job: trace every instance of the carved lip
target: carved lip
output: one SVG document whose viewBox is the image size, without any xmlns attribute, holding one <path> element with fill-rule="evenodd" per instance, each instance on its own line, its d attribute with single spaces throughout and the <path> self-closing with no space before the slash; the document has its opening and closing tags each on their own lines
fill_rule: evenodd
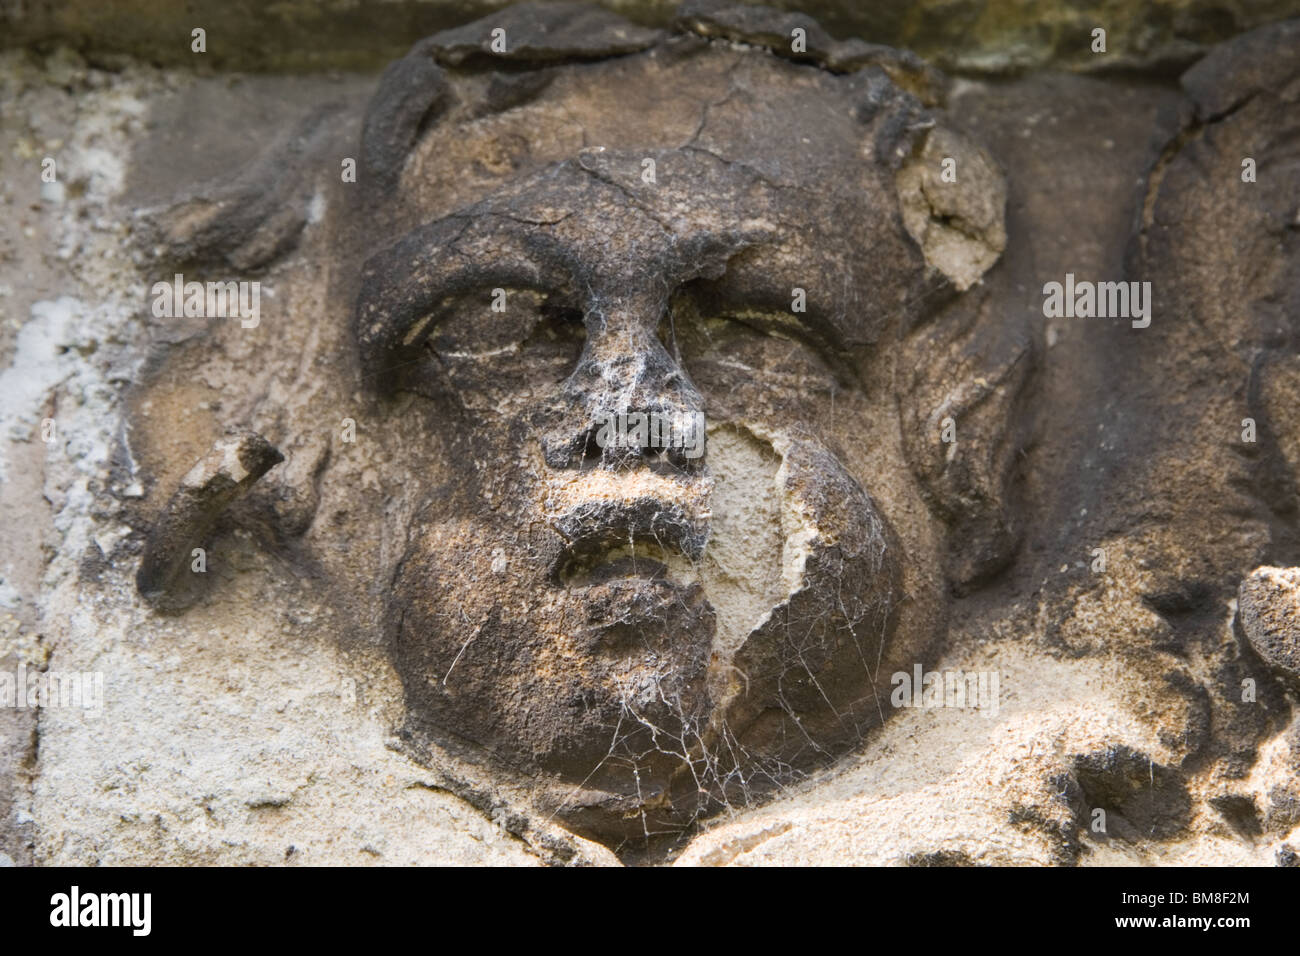
<svg viewBox="0 0 1300 956">
<path fill-rule="evenodd" d="M 551 575 L 556 584 L 569 587 L 597 584 L 620 578 L 659 580 L 667 579 L 672 571 L 690 567 L 703 556 L 709 533 L 709 519 L 693 514 L 683 505 L 652 498 L 644 498 L 628 502 L 588 501 L 570 509 L 553 521 L 553 527 L 568 540 L 552 564 Z"/>
<path fill-rule="evenodd" d="M 669 569 L 667 565 L 648 556 L 634 553 L 629 555 L 613 556 L 614 551 L 596 557 L 594 563 L 588 566 L 573 562 L 561 571 L 561 578 L 568 587 L 594 586 L 617 581 L 637 580 L 648 581 L 666 581 L 669 576 Z"/>
</svg>

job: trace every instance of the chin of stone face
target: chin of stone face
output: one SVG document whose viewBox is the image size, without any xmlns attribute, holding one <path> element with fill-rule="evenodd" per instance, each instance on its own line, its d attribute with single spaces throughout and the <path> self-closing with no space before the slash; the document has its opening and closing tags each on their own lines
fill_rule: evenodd
<svg viewBox="0 0 1300 956">
<path fill-rule="evenodd" d="M 976 4 L 768 6 L 689 0 L 673 12 L 566 2 L 436 8 L 427 37 L 367 3 L 366 45 L 342 12 L 318 12 L 310 52 L 257 14 L 223 32 L 216 7 L 179 54 L 139 25 L 90 40 L 78 0 L 58 25 L 42 10 L 12 17 L 16 49 L 0 53 L 0 150 L 24 171 L 0 196 L 1 352 L 0 512 L 15 541 L 0 587 L 0 853 L 19 863 L 824 863 L 948 865 L 1292 862 L 1300 813 L 1298 490 L 1300 27 L 1245 8 L 1104 20 L 1077 5 L 1049 3 L 1053 33 Z M 146 829 L 157 807 L 202 807 Z"/>
</svg>

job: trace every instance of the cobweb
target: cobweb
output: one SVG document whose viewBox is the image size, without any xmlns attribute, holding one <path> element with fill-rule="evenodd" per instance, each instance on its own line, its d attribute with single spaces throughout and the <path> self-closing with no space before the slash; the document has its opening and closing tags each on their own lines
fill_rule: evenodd
<svg viewBox="0 0 1300 956">
<path fill-rule="evenodd" d="M 619 711 L 605 754 L 571 793 L 577 794 L 596 776 L 618 775 L 631 785 L 636 807 L 632 814 L 640 837 L 629 836 L 612 849 L 618 854 L 637 844 L 646 849 L 658 840 L 686 835 L 709 817 L 734 814 L 787 794 L 813 772 L 824 769 L 865 741 L 867 732 L 885 719 L 885 708 L 878 688 L 890 613 L 897 595 L 887 587 L 868 596 L 843 593 L 844 581 L 837 576 L 833 620 L 826 620 L 824 606 L 814 606 L 799 617 L 786 602 L 787 615 L 779 635 L 772 635 L 780 650 L 772 703 L 783 713 L 780 738 L 764 749 L 746 745 L 716 703 L 711 713 L 692 712 L 683 704 L 679 677 L 663 668 L 649 680 L 628 680 L 619 686 Z M 808 683 L 839 729 L 832 742 L 816 737 L 805 727 L 807 712 L 792 699 L 801 683 Z M 838 708 L 822 682 L 827 665 L 860 669 L 858 683 L 866 693 Z M 648 790 L 644 780 L 653 770 L 661 774 L 666 760 L 674 766 L 666 792 Z M 651 718 L 651 703 L 665 717 Z M 646 654 L 656 653 L 647 640 L 642 646 Z M 876 559 L 883 559 L 883 538 Z M 739 671 L 747 686 L 751 677 Z"/>
</svg>

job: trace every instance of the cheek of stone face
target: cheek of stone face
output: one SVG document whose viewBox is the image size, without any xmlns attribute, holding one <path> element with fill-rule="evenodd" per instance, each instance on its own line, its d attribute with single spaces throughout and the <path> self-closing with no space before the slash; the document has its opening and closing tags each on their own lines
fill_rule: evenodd
<svg viewBox="0 0 1300 956">
<path fill-rule="evenodd" d="M 865 730 L 881 721 L 888 703 L 888 675 L 916 658 L 917 649 L 895 639 L 903 591 L 904 545 L 869 492 L 892 477 L 880 472 L 882 457 L 859 454 L 862 426 L 843 428 L 867 408 L 861 386 L 791 330 L 774 323 L 762 332 L 762 316 L 704 322 L 676 338 L 685 365 L 704 396 L 710 413 L 708 464 L 715 481 L 713 532 L 702 566 L 705 591 L 718 614 L 719 625 L 710 687 L 715 706 L 728 715 L 729 729 L 753 758 L 750 775 L 763 765 L 795 769 L 858 744 Z M 854 452 L 854 470 L 838 454 L 841 448 Z"/>
<path fill-rule="evenodd" d="M 686 313 L 670 325 L 661 326 L 660 334 L 668 350 L 677 357 L 707 401 L 711 423 L 748 420 L 787 428 L 800 425 L 817 430 L 827 424 L 823 414 L 833 395 L 856 388 L 856 383 L 846 380 L 846 370 L 832 366 L 808 330 L 788 316 L 757 314 L 703 318 Z"/>
<path fill-rule="evenodd" d="M 681 763 L 680 755 L 698 740 L 708 720 L 707 668 L 716 622 L 700 586 L 666 580 L 614 579 L 574 589 L 553 586 L 541 563 L 518 549 L 518 531 L 468 520 L 426 529 L 417 535 L 395 583 L 389 641 L 413 711 L 444 731 L 474 741 L 511 765 L 548 771 L 568 780 L 624 792 L 640 778 L 643 787 L 666 787 Z"/>
<path fill-rule="evenodd" d="M 899 539 L 870 496 L 833 455 L 817 442 L 796 440 L 785 447 L 781 479 L 789 509 L 782 570 L 790 590 L 786 599 L 774 607 L 730 658 L 735 672 L 744 675 L 744 685 L 719 698 L 728 711 L 732 731 L 751 759 L 750 775 L 764 768 L 782 767 L 795 774 L 819 765 L 860 744 L 866 731 L 883 721 L 888 704 L 889 676 L 916 651 L 897 642 L 898 612 L 904 601 L 903 570 L 906 561 Z"/>
</svg>

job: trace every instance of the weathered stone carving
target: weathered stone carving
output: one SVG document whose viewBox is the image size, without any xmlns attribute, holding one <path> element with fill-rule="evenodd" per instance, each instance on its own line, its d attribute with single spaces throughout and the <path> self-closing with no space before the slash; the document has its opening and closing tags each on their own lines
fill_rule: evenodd
<svg viewBox="0 0 1300 956">
<path fill-rule="evenodd" d="M 221 441 L 182 478 L 179 488 L 168 502 L 162 515 L 151 530 L 136 578 L 138 591 L 150 602 L 164 608 L 181 609 L 197 596 L 197 582 L 203 580 L 183 573 L 192 562 L 192 549 L 207 542 L 206 537 L 227 507 L 244 494 L 271 468 L 283 460 L 283 456 L 262 437 L 246 430 L 236 430 Z"/>
<path fill-rule="evenodd" d="M 552 160 L 548 141 L 565 130 L 549 119 L 471 202 L 456 206 L 439 195 L 456 170 L 440 165 L 434 134 L 399 158 L 390 135 L 366 146 L 390 205 L 416 226 L 366 263 L 355 323 L 366 381 L 379 390 L 413 390 L 438 410 L 429 416 L 450 430 L 466 483 L 422 511 L 412 524 L 383 626 L 407 692 L 412 728 L 465 736 L 516 768 L 557 778 L 544 801 L 580 831 L 611 841 L 675 830 L 722 806 L 744 803 L 851 749 L 886 712 L 889 673 L 924 654 L 940 633 L 942 591 L 934 577 L 931 532 L 899 535 L 873 489 L 902 478 L 899 451 L 863 447 L 862 394 L 886 395 L 898 336 L 923 322 L 952 280 L 928 262 L 901 222 L 899 191 L 928 209 L 920 187 L 894 182 L 897 169 L 921 153 L 937 122 L 874 61 L 932 83 L 921 63 L 880 50 L 860 51 L 874 65 L 841 75 L 685 35 L 622 58 L 627 42 L 580 51 L 584 60 L 538 95 L 561 102 L 605 90 L 653 89 L 671 111 L 660 130 L 616 119 L 569 157 Z M 498 26 L 530 68 L 567 56 L 562 30 L 528 32 L 546 12 L 526 6 L 419 44 L 383 81 L 366 129 L 412 129 L 428 112 L 412 77 L 440 104 L 439 133 L 480 116 L 502 80 L 485 44 Z M 626 410 L 708 417 L 710 450 L 700 462 L 648 447 L 620 451 L 596 446 L 599 422 Z M 1001 179 L 973 145 L 945 130 L 945 143 L 973 173 L 951 194 L 975 194 L 993 214 L 971 228 L 976 278 L 1001 250 Z M 704 20 L 687 10 L 679 23 L 781 50 L 753 7 L 732 24 L 724 7 Z M 431 63 L 469 67 L 449 82 Z M 493 290 L 505 291 L 505 312 L 490 310 Z M 898 429 L 896 421 L 873 428 L 875 442 Z"/>
<path fill-rule="evenodd" d="M 942 98 L 943 78 L 913 57 L 866 44 L 832 45 L 814 28 L 806 55 L 781 48 L 787 16 L 761 9 L 690 4 L 672 32 L 647 31 L 581 5 L 522 5 L 422 42 L 385 72 L 361 126 L 361 183 L 336 247 L 366 261 L 357 278 L 350 339 L 324 329 L 357 355 L 326 371 L 362 428 L 387 437 L 366 447 L 370 467 L 394 476 L 387 493 L 277 531 L 383 639 L 405 689 L 408 745 L 458 748 L 534 785 L 537 803 L 577 831 L 617 846 L 679 832 L 699 818 L 777 790 L 854 749 L 889 710 L 890 675 L 929 658 L 943 638 L 947 593 L 1005 564 L 1018 540 L 1001 513 L 1024 432 L 1021 409 L 1035 359 L 1031 341 L 999 316 L 943 318 L 1002 252 L 1004 187 L 995 163 L 932 109 Z M 601 423 L 628 413 L 708 422 L 705 455 L 640 437 L 627 447 L 601 446 Z M 955 418 L 960 440 L 997 448 L 992 464 L 966 466 L 942 443 L 937 413 Z M 159 254 L 181 260 L 193 245 L 176 215 Z M 283 448 L 287 424 L 261 404 L 252 423 Z M 923 165 L 953 159 L 957 180 L 935 180 Z M 200 246 L 219 262 L 222 239 L 207 228 Z M 268 495 L 319 502 L 314 486 L 300 494 L 269 488 Z M 249 506 L 274 525 L 275 510 L 251 493 Z M 504 30 L 504 51 L 492 52 L 492 30 Z"/>
</svg>

